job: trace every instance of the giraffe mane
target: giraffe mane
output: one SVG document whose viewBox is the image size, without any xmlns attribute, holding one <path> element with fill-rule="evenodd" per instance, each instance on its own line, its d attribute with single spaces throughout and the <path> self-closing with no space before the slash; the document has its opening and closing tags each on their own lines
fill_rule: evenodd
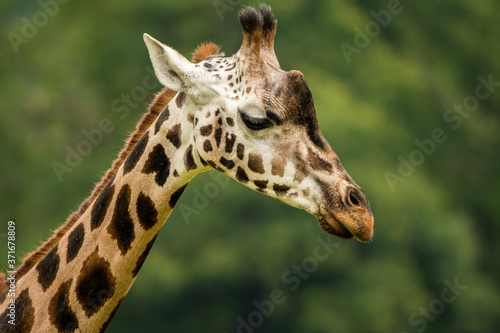
<svg viewBox="0 0 500 333">
<path fill-rule="evenodd" d="M 149 111 L 144 115 L 136 126 L 135 130 L 129 137 L 126 142 L 124 147 L 119 154 L 117 159 L 113 162 L 112 166 L 106 173 L 101 180 L 95 187 L 91 194 L 82 204 L 77 211 L 73 212 L 62 226 L 57 229 L 51 237 L 36 250 L 28 254 L 24 259 L 22 264 L 15 270 L 16 274 L 16 280 L 18 280 L 35 266 L 60 240 L 80 218 L 91 205 L 109 182 L 116 174 L 118 170 L 142 136 L 154 122 L 168 104 L 175 96 L 178 92 L 165 88 L 157 94 L 149 107 Z M 199 45 L 192 55 L 192 62 L 197 63 L 202 61 L 211 56 L 219 55 L 219 47 L 215 44 L 208 42 Z M 0 295 L 9 288 L 4 273 L 0 273 Z"/>
</svg>

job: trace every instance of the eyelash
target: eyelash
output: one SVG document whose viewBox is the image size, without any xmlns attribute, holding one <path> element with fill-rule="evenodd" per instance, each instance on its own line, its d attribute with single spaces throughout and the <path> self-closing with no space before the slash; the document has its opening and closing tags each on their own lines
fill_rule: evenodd
<svg viewBox="0 0 500 333">
<path fill-rule="evenodd" d="M 250 130 L 259 131 L 268 128 L 272 127 L 274 124 L 272 121 L 267 118 L 255 117 L 251 117 L 247 115 L 244 113 L 240 113 L 242 119 L 244 123 Z"/>
</svg>

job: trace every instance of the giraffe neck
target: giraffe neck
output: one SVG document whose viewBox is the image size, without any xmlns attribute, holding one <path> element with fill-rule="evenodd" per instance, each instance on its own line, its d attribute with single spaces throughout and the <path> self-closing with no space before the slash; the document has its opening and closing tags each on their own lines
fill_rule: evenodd
<svg viewBox="0 0 500 333">
<path fill-rule="evenodd" d="M 17 316 L 15 329 L 23 328 L 21 332 L 40 331 L 68 331 L 97 332 L 106 328 L 134 281 L 161 228 L 190 180 L 198 173 L 206 169 L 195 150 L 192 132 L 194 124 L 194 106 L 184 93 L 180 93 L 167 106 L 152 126 L 144 134 L 113 178 L 93 203 L 51 251 L 16 283 L 15 300 Z M 10 298 L 0 299 L 1 326 L 5 325 L 4 320 Z M 14 327 L 8 324 L 7 329 Z"/>
</svg>

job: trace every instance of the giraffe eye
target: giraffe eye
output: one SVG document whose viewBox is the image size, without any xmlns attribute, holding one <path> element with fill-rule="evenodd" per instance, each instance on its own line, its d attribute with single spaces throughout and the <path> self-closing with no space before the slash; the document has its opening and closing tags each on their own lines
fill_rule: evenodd
<svg viewBox="0 0 500 333">
<path fill-rule="evenodd" d="M 251 117 L 244 113 L 240 113 L 242 119 L 245 125 L 251 130 L 257 131 L 265 129 L 273 126 L 273 122 L 267 118 L 261 117 Z"/>
</svg>

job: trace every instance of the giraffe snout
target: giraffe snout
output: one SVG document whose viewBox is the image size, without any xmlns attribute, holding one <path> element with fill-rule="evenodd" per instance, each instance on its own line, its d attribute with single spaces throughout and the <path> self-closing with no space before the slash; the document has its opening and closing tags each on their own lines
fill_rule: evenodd
<svg viewBox="0 0 500 333">
<path fill-rule="evenodd" d="M 344 238 L 349 238 L 354 237 L 358 240 L 364 242 L 370 241 L 373 236 L 373 230 L 374 220 L 370 205 L 368 200 L 361 188 L 354 183 L 346 182 L 341 182 L 335 190 L 323 191 L 324 197 L 317 216 L 320 225 L 324 231 L 330 234 Z"/>
</svg>

